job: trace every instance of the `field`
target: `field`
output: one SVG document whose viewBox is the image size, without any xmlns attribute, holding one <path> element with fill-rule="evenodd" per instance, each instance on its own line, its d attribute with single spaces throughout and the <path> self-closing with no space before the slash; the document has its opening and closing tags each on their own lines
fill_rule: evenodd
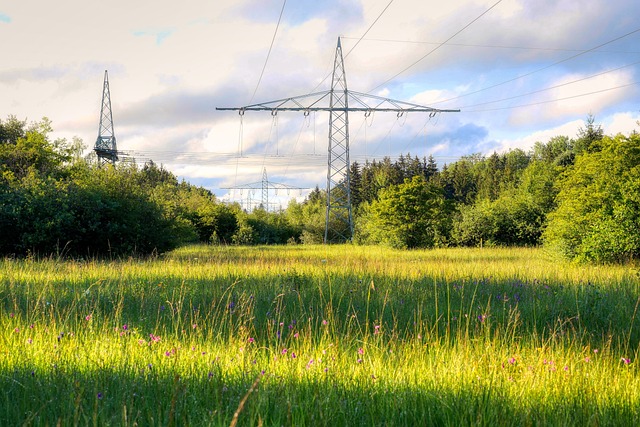
<svg viewBox="0 0 640 427">
<path fill-rule="evenodd" d="M 640 379 L 638 365 L 640 334 L 640 275 L 630 266 L 587 266 L 563 263 L 547 256 L 541 249 L 449 249 L 425 251 L 395 251 L 373 247 L 335 246 L 236 247 L 192 246 L 149 260 L 81 261 L 3 259 L 0 265 L 0 425 L 152 425 L 156 426 L 261 425 L 329 426 L 350 425 L 621 425 L 640 425 Z"/>
</svg>

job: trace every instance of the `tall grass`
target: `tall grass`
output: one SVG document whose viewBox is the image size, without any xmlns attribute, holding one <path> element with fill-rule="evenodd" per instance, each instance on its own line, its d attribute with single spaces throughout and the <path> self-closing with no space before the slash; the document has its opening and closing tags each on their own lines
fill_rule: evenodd
<svg viewBox="0 0 640 427">
<path fill-rule="evenodd" d="M 395 251 L 373 247 L 334 246 L 240 247 L 191 246 L 157 259 L 108 261 L 0 260 L 0 384 L 5 392 L 0 400 L 0 425 L 230 425 L 452 425 L 639 425 L 640 385 L 638 373 L 640 279 L 634 269 L 621 266 L 583 266 L 556 262 L 537 249 L 453 249 L 426 251 Z"/>
</svg>

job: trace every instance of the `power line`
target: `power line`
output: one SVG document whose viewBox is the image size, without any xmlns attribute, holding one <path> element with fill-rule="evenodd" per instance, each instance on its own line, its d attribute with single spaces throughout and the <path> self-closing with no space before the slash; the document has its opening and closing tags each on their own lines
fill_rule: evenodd
<svg viewBox="0 0 640 427">
<path fill-rule="evenodd" d="M 286 4 L 286 0 L 284 0 L 282 7 L 274 33 L 271 42 L 266 59 L 261 72 L 259 79 L 249 103 L 252 103 L 262 79 L 273 47 L 274 43 L 278 30 L 283 14 Z"/>
<path fill-rule="evenodd" d="M 640 32 L 640 28 L 639 28 L 594 47 L 580 52 L 567 58 L 555 62 L 547 66 L 541 68 L 518 76 L 502 82 L 473 91 L 468 93 L 444 100 L 434 102 L 433 105 L 447 102 L 455 100 L 501 86 L 542 71 L 546 70 L 555 66 L 574 59 L 587 53 L 593 52 L 600 48 L 620 40 L 638 32 Z"/>
<path fill-rule="evenodd" d="M 465 112 L 478 112 L 497 111 L 504 110 L 527 107 L 545 104 L 555 102 L 567 100 L 601 93 L 624 88 L 639 84 L 637 82 L 633 82 L 628 84 L 618 86 L 582 94 L 570 96 L 562 98 L 558 98 L 550 100 L 514 106 L 497 108 L 476 110 L 465 110 Z"/>
<path fill-rule="evenodd" d="M 583 49 L 555 48 L 543 47 L 497 45 L 486 45 L 474 44 L 433 42 L 409 40 L 385 39 L 376 39 L 365 39 L 361 41 L 367 41 L 389 43 L 418 44 L 427 45 L 442 45 L 457 47 L 482 48 L 493 49 L 518 50 L 552 51 L 555 52 L 581 52 L 586 53 L 587 51 Z M 597 53 L 605 53 L 609 54 L 613 53 L 620 54 L 635 54 L 640 53 L 640 51 L 617 51 L 605 50 L 603 51 L 597 51 Z M 342 38 L 355 40 L 359 38 L 344 36 Z"/>
<path fill-rule="evenodd" d="M 477 21 L 494 8 L 503 1 L 499 0 L 477 17 L 470 22 L 446 40 L 438 45 L 433 49 L 425 55 L 401 71 L 389 79 L 370 90 L 369 92 L 372 92 L 391 81 L 408 70 L 413 67 L 446 44 Z"/>
<path fill-rule="evenodd" d="M 391 0 L 382 11 L 369 27 L 363 34 L 360 38 L 354 45 L 346 54 L 344 57 L 345 60 L 350 54 L 358 45 L 383 15 L 391 5 L 392 4 L 394 0 Z"/>
<path fill-rule="evenodd" d="M 390 0 L 386 6 L 372 23 L 363 34 L 351 49 L 347 53 L 344 57 L 345 60 L 349 55 L 364 38 L 366 35 L 373 27 L 379 20 L 395 0 Z M 315 92 L 329 77 L 331 77 L 333 72 L 329 72 L 311 91 L 311 92 Z"/>
<path fill-rule="evenodd" d="M 620 67 L 602 72 L 582 78 L 568 82 L 552 86 L 542 89 L 522 94 L 496 100 L 461 107 L 462 109 L 471 108 L 502 102 L 519 98 L 555 89 L 577 83 L 597 77 L 626 68 L 639 64 L 640 64 L 640 61 L 634 63 L 625 65 Z"/>
</svg>

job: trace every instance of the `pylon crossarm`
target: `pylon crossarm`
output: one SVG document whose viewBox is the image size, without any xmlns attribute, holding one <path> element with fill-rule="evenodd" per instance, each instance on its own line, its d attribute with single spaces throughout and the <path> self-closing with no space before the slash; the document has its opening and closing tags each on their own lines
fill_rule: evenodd
<svg viewBox="0 0 640 427">
<path fill-rule="evenodd" d="M 239 111 L 243 112 L 246 111 L 303 111 L 307 110 L 312 111 L 326 111 L 328 107 L 318 107 L 318 104 L 330 95 L 330 91 L 325 91 L 308 94 L 255 104 L 239 107 L 217 107 L 216 110 Z M 301 102 L 301 101 L 306 99 L 310 102 L 305 103 L 307 104 Z"/>
<path fill-rule="evenodd" d="M 322 101 L 329 102 L 331 91 L 320 92 L 288 98 L 240 107 L 219 107 L 215 110 L 228 110 L 244 112 L 245 111 L 269 111 L 273 112 L 284 111 L 337 111 L 360 112 L 395 112 L 399 113 L 410 112 L 432 113 L 449 112 L 458 112 L 461 110 L 453 109 L 438 109 L 413 103 L 347 90 L 348 107 L 341 106 L 321 105 Z M 308 99 L 307 103 L 301 102 Z M 338 94 L 334 92 L 334 97 Z"/>
<path fill-rule="evenodd" d="M 443 110 L 408 102 L 396 100 L 379 96 L 353 91 L 348 91 L 351 106 L 349 111 L 354 111 L 353 102 L 368 110 L 375 111 L 404 112 L 414 111 L 417 112 L 433 112 L 437 113 L 442 112 L 458 112 L 461 110 Z"/>
<path fill-rule="evenodd" d="M 270 181 L 265 184 L 269 189 L 284 190 L 301 190 L 308 189 L 305 187 L 300 187 L 279 183 L 270 182 Z M 258 190 L 263 188 L 263 182 L 254 182 L 256 183 L 243 184 L 231 187 L 219 187 L 222 189 L 254 189 Z"/>
</svg>

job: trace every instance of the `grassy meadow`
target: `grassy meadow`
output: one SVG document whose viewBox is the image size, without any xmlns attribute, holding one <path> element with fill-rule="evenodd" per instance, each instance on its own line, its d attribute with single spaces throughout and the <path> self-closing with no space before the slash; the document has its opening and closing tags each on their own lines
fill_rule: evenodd
<svg viewBox="0 0 640 427">
<path fill-rule="evenodd" d="M 338 246 L 227 247 L 197 246 L 183 248 L 156 259 L 100 261 L 0 259 L 0 426 L 138 425 L 143 426 L 292 425 L 296 426 L 383 425 L 513 425 L 640 425 L 640 373 L 638 367 L 640 335 L 640 275 L 630 266 L 590 266 L 571 264 L 550 258 L 540 249 L 450 249 L 406 251 L 344 245 Z"/>
</svg>

